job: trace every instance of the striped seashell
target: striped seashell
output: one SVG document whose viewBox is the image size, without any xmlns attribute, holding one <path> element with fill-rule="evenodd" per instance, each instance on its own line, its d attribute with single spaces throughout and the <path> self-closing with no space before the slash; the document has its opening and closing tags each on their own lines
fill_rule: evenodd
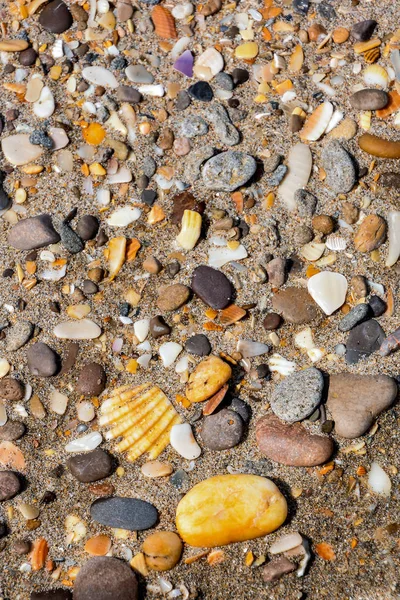
<svg viewBox="0 0 400 600">
<path fill-rule="evenodd" d="M 133 462 L 143 454 L 148 453 L 149 459 L 153 460 L 157 458 L 170 442 L 170 432 L 173 425 L 181 423 L 182 419 L 166 396 L 160 388 L 149 383 L 137 386 L 125 385 L 114 390 L 109 398 L 105 400 L 101 406 L 101 416 L 99 420 L 100 427 L 112 426 L 105 436 L 108 440 L 122 438 L 115 448 L 116 452 L 125 453 L 128 461 Z"/>
<path fill-rule="evenodd" d="M 333 105 L 329 102 L 322 102 L 309 117 L 299 135 L 302 140 L 313 141 L 317 141 L 324 133 L 331 119 L 333 112 Z"/>
<path fill-rule="evenodd" d="M 244 309 L 234 304 L 232 304 L 226 308 L 222 310 L 219 317 L 220 323 L 227 326 L 236 322 L 243 318 L 247 313 Z"/>
<path fill-rule="evenodd" d="M 364 53 L 363 56 L 364 59 L 367 64 L 372 64 L 376 62 L 380 57 L 380 49 L 377 47 L 374 48 L 369 50 Z"/>
<path fill-rule="evenodd" d="M 269 367 L 272 372 L 276 372 L 283 376 L 287 376 L 296 371 L 297 366 L 295 362 L 289 361 L 279 354 L 273 354 L 268 362 Z"/>
<path fill-rule="evenodd" d="M 366 111 L 361 113 L 360 112 L 359 124 L 362 129 L 366 131 L 370 130 L 371 124 L 372 111 Z"/>
<path fill-rule="evenodd" d="M 389 97 L 389 101 L 386 107 L 382 109 L 376 111 L 376 115 L 378 118 L 385 119 L 390 116 L 396 111 L 400 110 L 400 94 L 395 90 L 388 92 Z"/>
<path fill-rule="evenodd" d="M 336 251 L 342 251 L 346 249 L 347 245 L 347 244 L 346 240 L 342 237 L 338 235 L 329 235 L 326 240 L 326 246 L 329 250 Z"/>
<path fill-rule="evenodd" d="M 389 81 L 389 77 L 387 72 L 384 68 L 379 65 L 372 64 L 365 68 L 363 75 L 363 79 L 365 84 L 369 86 L 379 86 L 383 88 L 387 87 Z"/>
<path fill-rule="evenodd" d="M 166 8 L 157 4 L 152 11 L 151 18 L 154 24 L 155 30 L 157 36 L 163 39 L 177 38 L 177 35 L 174 18 L 171 12 Z"/>
</svg>

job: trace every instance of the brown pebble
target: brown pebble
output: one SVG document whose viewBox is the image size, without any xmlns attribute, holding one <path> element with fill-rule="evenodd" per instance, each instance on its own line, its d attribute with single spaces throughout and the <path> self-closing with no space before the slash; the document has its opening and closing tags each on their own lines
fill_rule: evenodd
<svg viewBox="0 0 400 600">
<path fill-rule="evenodd" d="M 366 278 L 360 275 L 357 275 L 352 277 L 350 284 L 350 288 L 355 299 L 366 298 L 368 291 Z"/>
<path fill-rule="evenodd" d="M 12 546 L 12 549 L 16 554 L 21 555 L 25 555 L 29 553 L 31 549 L 31 542 L 28 540 L 20 539 L 16 539 Z"/>
<path fill-rule="evenodd" d="M 268 314 L 267 314 L 263 320 L 263 325 L 264 327 L 267 331 L 274 330 L 278 329 L 281 323 L 282 323 L 282 319 L 280 315 L 276 313 L 272 312 Z"/>
<path fill-rule="evenodd" d="M 359 217 L 359 208 L 353 204 L 349 202 L 343 202 L 342 207 L 342 211 L 343 217 L 346 222 L 347 223 L 351 225 L 357 222 Z"/>
<path fill-rule="evenodd" d="M 165 128 L 160 134 L 160 135 L 157 142 L 159 147 L 164 150 L 168 150 L 172 148 L 174 141 L 174 135 L 173 131 L 169 128 Z"/>
<path fill-rule="evenodd" d="M 283 575 L 290 573 L 296 569 L 296 565 L 284 556 L 278 558 L 273 560 L 266 565 L 263 569 L 262 575 L 263 581 L 267 583 L 276 581 L 280 579 Z"/>
<path fill-rule="evenodd" d="M 308 33 L 309 39 L 314 42 L 318 40 L 320 36 L 326 35 L 327 31 L 321 24 L 315 23 L 309 27 L 307 31 Z"/>
<path fill-rule="evenodd" d="M 343 27 L 338 27 L 333 31 L 332 38 L 335 43 L 340 44 L 344 43 L 349 38 L 350 34 L 349 30 Z"/>
<path fill-rule="evenodd" d="M 7 400 L 18 401 L 23 399 L 24 395 L 24 388 L 23 384 L 16 379 L 9 377 L 0 380 L 0 397 Z"/>
<path fill-rule="evenodd" d="M 105 483 L 89 485 L 88 488 L 91 493 L 99 497 L 104 497 L 111 496 L 114 494 L 115 490 L 114 486 L 110 483 L 109 482 L 105 482 Z"/>
<path fill-rule="evenodd" d="M 369 215 L 362 222 L 355 236 L 354 241 L 355 248 L 360 252 L 369 252 L 380 247 L 386 238 L 386 232 L 387 228 L 385 220 L 381 217 L 377 215 Z"/>
<path fill-rule="evenodd" d="M 104 270 L 100 267 L 97 267 L 90 269 L 87 274 L 89 279 L 95 283 L 98 283 L 102 281 L 104 277 Z"/>
<path fill-rule="evenodd" d="M 149 568 L 156 571 L 166 571 L 171 569 L 178 563 L 181 556 L 183 547 L 182 542 L 176 533 L 168 531 L 160 531 L 149 535 L 143 543 L 142 550 L 145 556 L 146 563 Z"/>
<path fill-rule="evenodd" d="M 186 303 L 188 301 L 190 294 L 190 289 L 186 286 L 182 284 L 172 284 L 172 285 L 163 287 L 159 291 L 159 295 L 157 301 L 157 307 L 163 312 L 167 312 L 176 310 Z"/>
<path fill-rule="evenodd" d="M 155 257 L 153 256 L 149 256 L 151 257 L 146 258 L 143 263 L 142 265 L 144 270 L 151 274 L 158 274 L 162 269 L 162 265 L 159 260 Z"/>
<path fill-rule="evenodd" d="M 95 362 L 92 362 L 85 365 L 80 372 L 76 386 L 76 389 L 78 393 L 88 396 L 98 396 L 105 389 L 106 381 L 106 376 L 103 366 Z"/>
<path fill-rule="evenodd" d="M 332 217 L 328 215 L 318 215 L 313 217 L 312 221 L 312 225 L 315 230 L 322 233 L 326 235 L 331 234 L 334 229 L 335 223 Z"/>
</svg>

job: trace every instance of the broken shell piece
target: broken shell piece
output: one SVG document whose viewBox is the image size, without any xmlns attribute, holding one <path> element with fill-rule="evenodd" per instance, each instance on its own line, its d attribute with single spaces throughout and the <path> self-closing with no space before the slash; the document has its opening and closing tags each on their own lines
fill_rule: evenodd
<svg viewBox="0 0 400 600">
<path fill-rule="evenodd" d="M 190 250 L 194 248 L 200 236 L 202 223 L 202 217 L 198 212 L 190 210 L 185 210 L 182 219 L 181 232 L 176 238 L 179 245 L 186 250 Z"/>
<path fill-rule="evenodd" d="M 169 443 L 169 437 L 172 426 L 181 422 L 181 418 L 161 389 L 156 386 L 147 383 L 136 387 L 128 385 L 115 389 L 109 398 L 103 402 L 100 409 L 101 415 L 99 421 L 101 427 L 108 425 L 113 426 L 106 434 L 106 439 L 123 438 L 115 447 L 116 452 L 127 453 L 128 461 L 133 462 L 143 454 L 147 452 L 151 460 L 156 459 Z"/>
<path fill-rule="evenodd" d="M 376 64 L 372 64 L 365 68 L 363 75 L 364 83 L 368 86 L 379 86 L 383 88 L 386 88 L 389 82 L 389 77 L 387 72 L 384 68 Z"/>
<path fill-rule="evenodd" d="M 33 103 L 33 111 L 35 115 L 39 118 L 44 119 L 49 118 L 54 112 L 55 108 L 55 104 L 54 97 L 49 87 L 45 86 L 41 91 L 39 99 Z"/>
<path fill-rule="evenodd" d="M 115 227 L 124 227 L 139 219 L 141 214 L 141 209 L 134 207 L 126 206 L 120 208 L 113 212 L 107 220 L 107 225 Z"/>
<path fill-rule="evenodd" d="M 175 342 L 166 342 L 160 346 L 159 351 L 160 356 L 163 363 L 163 366 L 167 368 L 173 364 L 183 348 L 181 345 Z"/>
<path fill-rule="evenodd" d="M 235 249 L 231 249 L 227 247 L 210 249 L 208 253 L 208 265 L 217 268 L 221 267 L 228 263 L 232 261 L 238 261 L 243 259 L 248 256 L 246 248 L 241 244 Z"/>
<path fill-rule="evenodd" d="M 386 496 L 390 496 L 391 490 L 391 482 L 389 477 L 387 474 L 377 462 L 373 462 L 368 476 L 368 484 L 371 490 L 378 494 Z"/>
<path fill-rule="evenodd" d="M 301 535 L 297 532 L 289 534 L 283 536 L 273 543 L 269 549 L 269 553 L 274 555 L 285 552 L 294 548 L 302 544 L 303 539 Z"/>
<path fill-rule="evenodd" d="M 329 102 L 322 102 L 309 117 L 299 135 L 302 140 L 313 141 L 317 141 L 324 133 L 333 115 L 333 105 Z"/>
<path fill-rule="evenodd" d="M 160 84 L 146 84 L 148 85 L 143 85 L 138 87 L 138 91 L 144 96 L 163 97 L 165 93 L 165 91 L 164 87 Z"/>
<path fill-rule="evenodd" d="M 276 372 L 283 376 L 287 376 L 296 371 L 297 367 L 296 363 L 289 361 L 277 353 L 273 354 L 268 362 L 269 367 L 271 372 Z"/>
<path fill-rule="evenodd" d="M 216 74 L 223 70 L 224 65 L 224 61 L 222 55 L 214 48 L 212 47 L 207 49 L 198 57 L 194 66 L 193 72 L 198 78 L 206 81 L 210 81 Z"/>
<path fill-rule="evenodd" d="M 307 327 L 296 334 L 294 338 L 294 342 L 297 347 L 307 350 L 312 350 L 315 346 L 312 334 L 312 331 L 310 327 Z"/>
<path fill-rule="evenodd" d="M 334 235 L 329 235 L 326 240 L 326 246 L 329 250 L 336 251 L 341 251 L 345 250 L 347 246 L 347 242 L 346 241 L 343 237 L 333 234 Z"/>
<path fill-rule="evenodd" d="M 308 290 L 313 299 L 318 305 L 324 311 L 326 315 L 330 315 L 344 304 L 348 287 L 346 278 L 342 274 L 327 271 L 323 271 L 311 277 L 308 282 Z"/>
<path fill-rule="evenodd" d="M 146 339 L 149 332 L 150 326 L 150 319 L 143 319 L 136 321 L 134 324 L 134 331 L 135 335 L 139 341 L 140 342 L 144 342 L 145 338 Z"/>
<path fill-rule="evenodd" d="M 175 25 L 175 21 L 173 16 L 169 10 L 163 6 L 157 5 L 152 9 L 151 18 L 153 22 L 156 34 L 159 38 L 166 39 L 177 38 L 177 34 Z"/>
<path fill-rule="evenodd" d="M 265 354 L 270 350 L 270 346 L 262 343 L 250 340 L 244 339 L 239 339 L 237 345 L 237 351 L 241 353 L 244 358 L 249 358 L 259 356 Z"/>
<path fill-rule="evenodd" d="M 65 527 L 67 534 L 67 538 L 66 542 L 68 545 L 72 543 L 77 543 L 83 539 L 86 535 L 87 530 L 85 525 L 83 521 L 77 516 L 71 514 L 66 517 L 65 522 Z"/>
<path fill-rule="evenodd" d="M 302 143 L 298 143 L 290 149 L 287 162 L 288 171 L 278 189 L 278 194 L 289 211 L 294 211 L 296 208 L 295 194 L 297 190 L 305 187 L 309 180 L 312 167 L 312 157 L 311 152 L 308 146 Z"/>
<path fill-rule="evenodd" d="M 389 211 L 387 218 L 388 228 L 388 233 L 389 247 L 388 256 L 385 265 L 389 267 L 393 266 L 399 258 L 400 254 L 400 211 Z"/>
<path fill-rule="evenodd" d="M 180 455 L 186 459 L 191 460 L 198 458 L 201 453 L 201 449 L 193 435 L 192 429 L 189 423 L 183 423 L 181 424 L 176 424 L 171 428 L 170 437 L 170 442 L 172 446 Z"/>
<path fill-rule="evenodd" d="M 307 260 L 312 261 L 316 261 L 321 257 L 324 252 L 325 248 L 325 244 L 321 243 L 311 242 L 302 247 L 300 252 L 303 257 Z"/>
<path fill-rule="evenodd" d="M 110 239 L 108 245 L 108 257 L 109 277 L 109 281 L 113 280 L 120 270 L 125 261 L 126 251 L 126 238 L 121 236 L 114 238 Z"/>
<path fill-rule="evenodd" d="M 80 438 L 73 440 L 67 444 L 65 448 L 66 452 L 85 452 L 93 450 L 99 446 L 103 440 L 102 435 L 98 431 L 94 431 Z"/>
</svg>

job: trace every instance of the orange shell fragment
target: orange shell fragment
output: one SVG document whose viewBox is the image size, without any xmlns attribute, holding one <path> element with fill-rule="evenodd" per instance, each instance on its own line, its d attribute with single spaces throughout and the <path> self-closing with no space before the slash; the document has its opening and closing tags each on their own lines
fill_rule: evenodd
<svg viewBox="0 0 400 600">
<path fill-rule="evenodd" d="M 151 16 L 155 29 L 157 36 L 164 39 L 177 38 L 177 34 L 176 30 L 174 17 L 168 9 L 160 5 L 156 5 L 153 10 Z"/>
<path fill-rule="evenodd" d="M 376 115 L 378 118 L 385 119 L 391 115 L 398 110 L 400 110 L 400 94 L 395 90 L 388 93 L 389 101 L 385 108 L 376 111 Z"/>
</svg>

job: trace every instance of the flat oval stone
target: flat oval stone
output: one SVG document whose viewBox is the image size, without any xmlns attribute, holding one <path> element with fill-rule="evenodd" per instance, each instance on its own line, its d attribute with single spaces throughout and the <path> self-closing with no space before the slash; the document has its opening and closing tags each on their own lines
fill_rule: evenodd
<svg viewBox="0 0 400 600">
<path fill-rule="evenodd" d="M 207 337 L 203 334 L 197 334 L 192 336 L 186 341 L 185 346 L 185 350 L 189 353 L 198 356 L 206 356 L 210 354 L 211 350 L 211 345 Z"/>
<path fill-rule="evenodd" d="M 30 250 L 39 248 L 54 244 L 60 241 L 60 237 L 53 227 L 50 215 L 45 214 L 20 220 L 17 224 L 12 227 L 8 235 L 8 243 L 13 247 L 20 250 Z"/>
<path fill-rule="evenodd" d="M 96 396 L 102 393 L 106 385 L 106 374 L 101 364 L 93 362 L 87 364 L 81 369 L 76 386 L 76 391 L 81 394 L 88 396 Z"/>
<path fill-rule="evenodd" d="M 312 413 L 320 403 L 324 384 L 323 374 L 317 369 L 313 367 L 288 375 L 284 380 L 275 387 L 270 402 L 272 410 L 278 417 L 287 422 L 291 423 L 302 420 L 312 414 Z"/>
<path fill-rule="evenodd" d="M 398 390 L 395 380 L 386 375 L 365 375 L 349 373 L 343 373 L 330 376 L 327 406 L 335 423 L 335 431 L 338 435 L 350 439 L 361 437 L 372 425 L 377 416 L 392 405 L 397 396 Z"/>
<path fill-rule="evenodd" d="M 28 321 L 22 321 L 24 320 L 16 322 L 7 332 L 6 345 L 6 350 L 10 352 L 16 351 L 22 347 L 28 342 L 32 335 L 34 330 L 33 324 Z"/>
<path fill-rule="evenodd" d="M 231 302 L 234 290 L 232 285 L 228 278 L 222 272 L 205 265 L 201 265 L 193 271 L 191 287 L 196 295 L 198 296 L 209 306 L 216 309 L 223 309 Z"/>
<path fill-rule="evenodd" d="M 27 359 L 28 367 L 32 375 L 42 377 L 51 377 L 57 372 L 59 364 L 58 356 L 55 351 L 46 344 L 42 342 L 37 342 L 28 348 L 27 353 Z"/>
<path fill-rule="evenodd" d="M 47 591 L 35 592 L 31 592 L 30 600 L 72 600 L 72 595 L 71 591 L 67 589 L 63 589 L 59 588 L 60 589 L 56 589 Z"/>
<path fill-rule="evenodd" d="M 364 358 L 379 350 L 380 347 L 386 336 L 384 331 L 380 325 L 376 320 L 372 319 L 356 326 L 351 330 L 346 343 L 346 350 L 345 359 L 348 364 L 355 364 Z"/>
<path fill-rule="evenodd" d="M 385 91 L 371 88 L 373 89 L 363 89 L 356 92 L 349 97 L 349 100 L 352 107 L 359 110 L 376 110 L 384 108 L 388 104 L 389 100 L 389 96 Z"/>
<path fill-rule="evenodd" d="M 138 584 L 136 576 L 134 572 L 127 563 L 116 558 L 108 557 L 95 557 L 86 562 L 80 569 L 74 585 L 74 600 L 138 600 Z"/>
<path fill-rule="evenodd" d="M 160 290 L 159 295 L 157 301 L 157 306 L 161 311 L 170 312 L 176 310 L 182 306 L 188 301 L 190 294 L 190 288 L 182 284 L 172 284 L 172 285 L 164 287 Z"/>
<path fill-rule="evenodd" d="M 244 423 L 240 416 L 232 410 L 225 408 L 214 414 L 208 416 L 204 419 L 201 431 L 201 435 L 204 445 L 211 450 L 223 450 L 231 448 L 239 444 L 242 438 L 244 429 Z"/>
<path fill-rule="evenodd" d="M 25 426 L 22 422 L 16 421 L 8 420 L 6 424 L 0 427 L 0 441 L 14 441 L 21 438 L 24 434 L 26 430 Z"/>
<path fill-rule="evenodd" d="M 144 66 L 140 65 L 129 65 L 125 70 L 125 74 L 129 80 L 135 83 L 146 84 L 152 84 L 154 81 L 154 77 Z"/>
<path fill-rule="evenodd" d="M 20 482 L 17 476 L 11 471 L 0 471 L 0 502 L 2 502 L 10 499 L 17 495 L 21 487 Z"/>
<path fill-rule="evenodd" d="M 47 4 L 40 14 L 39 19 L 40 25 L 46 30 L 52 33 L 62 33 L 71 27 L 73 21 L 72 16 L 66 4 L 61 0 L 54 0 L 48 4 Z"/>
<path fill-rule="evenodd" d="M 275 484 L 268 479 L 254 475 L 240 474 L 238 475 L 219 475 L 202 481 L 193 487 L 178 504 L 176 515 L 176 526 L 181 537 L 187 544 L 197 547 L 214 547 L 261 537 L 275 530 L 285 521 L 287 514 L 287 502 Z"/>
<path fill-rule="evenodd" d="M 101 328 L 95 323 L 89 319 L 80 319 L 82 320 L 68 321 L 61 323 L 54 328 L 54 334 L 57 338 L 64 339 L 93 339 L 98 338 L 101 334 Z"/>
<path fill-rule="evenodd" d="M 15 166 L 20 166 L 37 160 L 43 153 L 43 148 L 38 145 L 35 145 L 30 142 L 28 134 L 17 134 L 4 138 L 1 142 L 2 150 L 5 157 L 8 162 Z"/>
<path fill-rule="evenodd" d="M 308 293 L 306 289 L 302 288 L 290 287 L 275 293 L 272 299 L 272 305 L 275 311 L 282 314 L 283 318 L 290 323 L 299 324 L 309 323 L 318 317 L 320 313 L 316 304 Z"/>
<path fill-rule="evenodd" d="M 332 440 L 328 437 L 311 434 L 301 423 L 289 424 L 282 423 L 275 415 L 267 415 L 258 421 L 256 427 L 256 436 L 257 444 L 260 450 L 267 458 L 284 465 L 308 467 L 315 466 L 327 462 L 333 453 L 334 446 Z"/>
<path fill-rule="evenodd" d="M 337 140 L 332 140 L 322 149 L 321 158 L 322 165 L 326 173 L 326 177 L 325 182 L 327 186 L 337 193 L 347 193 L 352 189 L 356 181 L 356 173 L 353 159 L 351 156 Z"/>
<path fill-rule="evenodd" d="M 207 160 L 203 167 L 202 174 L 204 184 L 208 189 L 224 191 L 233 191 L 248 182 L 255 173 L 257 166 L 255 159 L 251 156 L 242 152 L 232 151 L 227 151 L 219 154 Z"/>
<path fill-rule="evenodd" d="M 137 531 L 148 529 L 154 526 L 158 518 L 158 513 L 156 508 L 151 504 L 145 501 L 135 498 L 113 497 L 111 498 L 102 498 L 97 500 L 91 505 L 90 512 L 93 519 L 99 523 L 110 527 Z"/>
<path fill-rule="evenodd" d="M 98 448 L 90 452 L 73 456 L 67 460 L 67 466 L 74 477 L 83 483 L 91 483 L 108 477 L 113 472 L 113 464 L 112 457 L 102 449 Z"/>
<path fill-rule="evenodd" d="M 117 89 L 117 94 L 116 92 L 117 97 L 120 102 L 127 102 L 131 104 L 138 104 L 142 100 L 142 96 L 140 92 L 134 88 L 130 86 L 124 85 L 120 85 Z"/>
</svg>

